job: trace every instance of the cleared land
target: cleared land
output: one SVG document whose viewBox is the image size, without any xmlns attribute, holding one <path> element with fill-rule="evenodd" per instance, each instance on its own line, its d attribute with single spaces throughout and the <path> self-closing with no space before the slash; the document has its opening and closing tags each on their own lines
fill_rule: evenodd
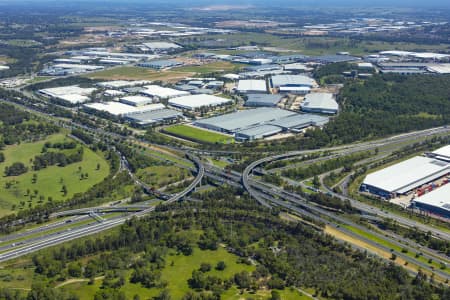
<svg viewBox="0 0 450 300">
<path fill-rule="evenodd" d="M 233 71 L 241 69 L 241 65 L 235 64 L 229 62 L 225 62 L 220 61 L 197 66 L 185 66 L 179 67 L 172 69 L 173 71 L 182 72 L 191 72 L 201 74 L 217 72 Z"/>
<path fill-rule="evenodd" d="M 136 80 L 165 81 L 169 82 L 176 81 L 195 75 L 193 72 L 174 71 L 169 70 L 167 71 L 157 71 L 149 68 L 145 68 L 130 66 L 126 66 L 122 67 L 119 67 L 97 72 L 91 73 L 83 76 L 93 79 L 112 80 Z"/>
<path fill-rule="evenodd" d="M 304 37 L 288 38 L 267 33 L 239 33 L 237 34 L 229 35 L 225 37 L 223 43 L 228 45 L 255 44 L 263 44 L 267 46 L 276 48 L 282 46 L 283 49 L 295 51 L 308 55 L 317 55 L 332 54 L 343 51 L 348 51 L 354 55 L 361 55 L 369 53 L 373 53 L 390 49 L 409 51 L 440 51 L 448 49 L 449 44 L 425 45 L 417 44 L 413 43 L 397 42 L 367 41 L 357 41 L 350 39 L 335 37 Z M 220 53 L 229 54 L 236 54 L 240 52 L 229 50 L 220 50 Z"/>
<path fill-rule="evenodd" d="M 185 125 L 173 125 L 175 126 L 166 127 L 164 130 L 165 133 L 171 134 L 177 137 L 184 138 L 195 142 L 212 143 L 227 143 L 232 141 L 231 137 L 226 135 L 205 130 Z"/>
<path fill-rule="evenodd" d="M 23 143 L 19 145 L 7 146 L 3 152 L 5 156 L 5 162 L 0 163 L 0 171 L 15 162 L 22 162 L 29 168 L 28 172 L 19 176 L 9 177 L 0 176 L 0 185 L 1 189 L 0 198 L 0 217 L 11 212 L 14 204 L 18 210 L 21 207 L 32 207 L 38 204 L 47 202 L 50 196 L 52 200 L 66 200 L 71 198 L 74 194 L 86 192 L 89 188 L 102 181 L 109 173 L 109 166 L 106 160 L 100 155 L 84 147 L 83 161 L 76 163 L 70 164 L 64 167 L 52 166 L 36 171 L 32 171 L 32 160 L 36 155 L 40 155 L 43 145 L 47 142 L 55 143 L 71 140 L 62 134 L 59 134 L 51 136 L 44 140 L 32 143 Z M 67 195 L 62 194 L 62 187 L 65 185 L 67 189 Z M 88 173 L 88 177 L 80 180 L 81 173 L 85 174 Z M 33 175 L 37 174 L 37 180 L 33 184 Z M 99 163 L 100 168 L 96 169 Z"/>
</svg>

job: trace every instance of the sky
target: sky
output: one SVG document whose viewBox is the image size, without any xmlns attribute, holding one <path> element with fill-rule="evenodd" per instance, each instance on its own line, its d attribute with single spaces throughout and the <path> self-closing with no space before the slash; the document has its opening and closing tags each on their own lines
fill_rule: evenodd
<svg viewBox="0 0 450 300">
<path fill-rule="evenodd" d="M 158 3 L 162 3 L 166 4 L 171 3 L 178 4 L 182 6 L 207 5 L 237 4 L 242 5 L 250 4 L 259 5 L 263 3 L 269 4 L 271 6 L 300 6 L 323 7 L 331 6 L 336 7 L 343 6 L 366 7 L 378 7 L 382 6 L 391 7 L 433 7 L 437 8 L 441 7 L 446 8 L 450 7 L 450 0 L 363 0 L 70 0 L 71 3 L 81 2 L 88 3 L 118 3 L 122 4 L 133 3 L 143 3 L 147 4 Z M 0 0 L 0 3 L 22 4 L 25 3 L 42 4 L 59 2 L 60 3 L 64 1 L 48 0 Z"/>
</svg>

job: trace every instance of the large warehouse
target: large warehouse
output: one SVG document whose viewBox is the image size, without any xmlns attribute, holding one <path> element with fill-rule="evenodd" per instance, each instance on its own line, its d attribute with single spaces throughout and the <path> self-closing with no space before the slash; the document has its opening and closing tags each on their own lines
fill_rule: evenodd
<svg viewBox="0 0 450 300">
<path fill-rule="evenodd" d="M 237 141 L 245 141 L 263 138 L 282 132 L 292 132 L 296 133 L 307 127 L 314 126 L 321 126 L 328 122 L 328 118 L 321 116 L 309 114 L 301 114 L 286 110 L 275 108 L 262 107 L 260 108 L 246 110 L 201 120 L 194 123 L 197 126 L 229 134 L 234 134 Z"/>
<path fill-rule="evenodd" d="M 420 209 L 431 212 L 431 213 L 448 218 L 450 218 L 450 184 L 445 184 L 422 196 L 418 197 L 413 200 L 413 206 Z"/>
<path fill-rule="evenodd" d="M 255 109 L 251 109 L 205 119 L 201 120 L 195 122 L 195 125 L 201 127 L 213 130 L 230 134 L 233 134 L 241 130 L 246 129 L 285 117 L 297 114 L 294 112 L 273 108 L 259 108 Z"/>
<path fill-rule="evenodd" d="M 193 110 L 203 107 L 211 107 L 223 105 L 230 103 L 233 100 L 216 96 L 203 94 L 199 94 L 197 95 L 192 95 L 184 96 L 173 98 L 168 101 L 169 105 L 182 109 Z"/>
<path fill-rule="evenodd" d="M 138 107 L 150 104 L 153 102 L 152 98 L 147 97 L 143 96 L 136 95 L 134 96 L 127 96 L 120 98 L 120 102 L 124 103 L 125 104 Z"/>
<path fill-rule="evenodd" d="M 115 102 L 111 101 L 112 102 L 95 103 L 85 104 L 84 107 L 89 110 L 103 111 L 115 116 L 124 116 L 133 113 L 142 113 L 151 111 L 158 110 L 165 108 L 164 104 L 154 104 L 146 105 L 138 107 L 125 104 L 119 102 Z"/>
<path fill-rule="evenodd" d="M 237 87 L 237 91 L 240 93 L 267 93 L 266 81 L 264 80 L 239 80 L 238 86 Z"/>
<path fill-rule="evenodd" d="M 163 87 L 156 85 L 149 85 L 144 87 L 145 89 L 141 91 L 142 94 L 150 96 L 159 98 L 160 99 L 169 99 L 182 96 L 190 95 L 190 93 L 185 91 L 180 91 L 175 89 Z"/>
<path fill-rule="evenodd" d="M 367 175 L 360 188 L 361 191 L 370 193 L 389 199 L 398 194 L 405 194 L 423 185 L 433 181 L 446 175 L 450 172 L 450 163 L 430 157 L 416 156 L 416 157 L 409 159 L 376 172 Z"/>
<path fill-rule="evenodd" d="M 245 106 L 252 107 L 275 107 L 280 102 L 283 97 L 282 95 L 264 94 L 247 94 L 247 99 L 245 103 Z"/>
<path fill-rule="evenodd" d="M 157 110 L 135 113 L 128 114 L 126 117 L 129 121 L 137 125 L 143 126 L 163 124 L 171 123 L 183 117 L 182 113 L 178 111 L 171 109 L 162 108 Z"/>
<path fill-rule="evenodd" d="M 331 93 L 312 93 L 305 96 L 305 100 L 302 102 L 301 107 L 302 111 L 307 112 L 333 114 L 337 113 L 339 108 L 338 104 Z"/>
<path fill-rule="evenodd" d="M 76 104 L 83 103 L 89 100 L 91 98 L 89 97 L 97 88 L 82 88 L 76 85 L 72 86 L 58 87 L 38 90 L 40 91 L 38 92 L 48 97 L 49 97 L 67 102 L 71 104 Z"/>
<path fill-rule="evenodd" d="M 282 93 L 306 94 L 311 90 L 312 87 L 318 86 L 315 80 L 307 76 L 303 75 L 276 75 L 271 77 L 271 84 L 272 88 L 276 88 Z"/>
</svg>

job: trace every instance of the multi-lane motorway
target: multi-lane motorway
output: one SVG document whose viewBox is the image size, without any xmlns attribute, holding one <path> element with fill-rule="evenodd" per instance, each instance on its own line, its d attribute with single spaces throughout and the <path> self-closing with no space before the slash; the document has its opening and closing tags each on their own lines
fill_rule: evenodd
<svg viewBox="0 0 450 300">
<path fill-rule="evenodd" d="M 225 172 L 219 168 L 205 164 L 193 154 L 202 155 L 230 155 L 229 152 L 219 152 L 189 149 L 170 149 L 184 154 L 188 160 L 194 163 L 197 174 L 193 182 L 183 191 L 175 195 L 169 195 L 165 203 L 172 203 L 184 198 L 199 184 L 205 175 L 215 181 L 237 187 L 243 186 L 256 200 L 266 207 L 279 206 L 296 213 L 325 223 L 348 235 L 388 251 L 386 247 L 341 227 L 342 223 L 361 230 L 367 231 L 379 238 L 413 252 L 417 250 L 417 245 L 409 241 L 391 237 L 382 236 L 376 232 L 371 231 L 337 214 L 310 203 L 298 195 L 285 191 L 278 187 L 255 180 L 251 175 L 254 170 L 269 162 L 307 156 L 311 153 L 320 151 L 330 153 L 331 157 L 336 157 L 362 151 L 370 150 L 389 145 L 400 145 L 405 142 L 411 143 L 427 136 L 449 134 L 450 128 L 444 127 L 430 129 L 414 132 L 369 142 L 359 143 L 323 149 L 296 151 L 266 157 L 250 164 L 241 174 L 234 172 Z M 28 254 L 41 249 L 75 239 L 100 232 L 122 224 L 130 218 L 144 216 L 155 210 L 154 206 L 139 206 L 105 207 L 88 208 L 55 213 L 55 217 L 67 215 L 94 214 L 105 211 L 126 211 L 128 214 L 97 222 L 75 226 L 69 230 L 54 232 L 47 228 L 64 227 L 60 222 L 31 230 L 30 235 L 42 232 L 42 236 L 26 239 L 27 233 L 8 236 L 2 239 L 2 244 L 24 237 L 26 238 L 20 245 L 6 245 L 1 247 L 0 262 Z M 332 195 L 351 202 L 352 206 L 368 214 L 383 218 L 390 218 L 405 226 L 417 228 L 425 232 L 429 231 L 434 235 L 450 241 L 450 233 L 425 224 L 419 223 L 404 217 L 388 213 L 378 208 L 360 202 L 349 197 L 328 191 Z M 441 278 L 450 279 L 447 272 L 432 269 L 429 265 L 402 253 L 397 253 L 398 256 L 424 269 L 438 274 Z M 69 128 L 77 127 L 97 136 L 108 136 L 112 138 L 124 138 L 113 133 L 102 130 L 93 130 L 82 125 L 69 121 Z M 129 169 L 126 159 L 119 153 L 121 157 L 121 169 L 129 172 L 136 184 L 148 190 L 148 187 L 133 176 Z M 424 256 L 445 263 L 449 260 L 437 253 L 429 254 L 425 252 Z M 133 138 L 128 138 L 131 142 L 142 143 Z M 312 163 L 306 158 L 304 163 Z M 46 231 L 52 231 L 46 235 Z"/>
</svg>

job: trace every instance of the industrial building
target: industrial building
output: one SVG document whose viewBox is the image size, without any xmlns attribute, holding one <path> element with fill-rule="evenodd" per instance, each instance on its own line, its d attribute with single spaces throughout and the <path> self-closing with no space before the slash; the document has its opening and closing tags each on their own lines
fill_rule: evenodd
<svg viewBox="0 0 450 300">
<path fill-rule="evenodd" d="M 283 97 L 282 95 L 264 94 L 247 94 L 247 99 L 245 103 L 245 106 L 252 107 L 276 107 Z"/>
<path fill-rule="evenodd" d="M 48 97 L 66 102 L 73 105 L 86 102 L 90 99 L 90 95 L 97 89 L 93 88 L 82 88 L 77 85 L 72 86 L 58 87 L 39 90 L 39 93 Z"/>
<path fill-rule="evenodd" d="M 296 114 L 295 112 L 274 108 L 258 108 L 256 109 L 252 109 L 240 111 L 228 114 L 210 118 L 197 121 L 193 124 L 200 127 L 230 134 L 233 134 L 239 131 L 262 124 Z"/>
<path fill-rule="evenodd" d="M 95 85 L 97 85 L 104 88 L 113 88 L 111 89 L 119 88 L 130 87 L 148 84 L 151 84 L 151 81 L 141 80 L 136 81 L 116 80 L 117 81 L 112 81 L 100 82 Z"/>
<path fill-rule="evenodd" d="M 291 111 L 275 108 L 263 107 L 259 108 L 240 111 L 224 115 L 201 120 L 194 122 L 196 126 L 229 134 L 234 134 L 236 141 L 249 141 L 266 137 L 283 132 L 292 132 L 297 133 L 302 129 L 311 126 L 321 126 L 327 122 L 329 118 L 320 116 L 308 114 L 300 114 Z"/>
<path fill-rule="evenodd" d="M 318 86 L 315 80 L 307 76 L 303 75 L 276 75 L 272 76 L 270 81 L 272 88 L 276 88 L 281 93 L 305 94 L 309 93 L 312 87 Z"/>
<path fill-rule="evenodd" d="M 242 142 L 247 141 L 251 141 L 264 138 L 269 137 L 282 132 L 282 129 L 279 127 L 271 125 L 260 125 L 254 127 L 248 128 L 238 132 L 236 132 L 235 137 L 236 140 Z"/>
<path fill-rule="evenodd" d="M 127 120 L 136 125 L 143 126 L 153 126 L 162 124 L 166 124 L 175 122 L 183 117 L 182 113 L 178 111 L 171 109 L 162 108 L 157 110 L 135 113 L 128 114 L 126 117 Z"/>
<path fill-rule="evenodd" d="M 267 89 L 266 82 L 265 80 L 239 80 L 237 88 L 238 93 L 245 93 L 243 94 L 250 93 L 267 93 Z"/>
<path fill-rule="evenodd" d="M 450 163 L 445 161 L 430 157 L 416 156 L 416 157 L 409 159 L 376 172 L 367 175 L 360 188 L 361 191 L 371 193 L 387 199 L 389 199 L 397 195 L 405 194 L 423 185 L 431 182 L 450 173 Z"/>
<path fill-rule="evenodd" d="M 110 90 L 105 90 L 103 93 L 104 96 L 109 97 L 121 96 L 125 95 L 125 93 L 121 91 L 109 89 Z"/>
<path fill-rule="evenodd" d="M 295 114 L 280 119 L 275 121 L 270 122 L 270 124 L 282 128 L 283 131 L 288 131 L 296 133 L 300 132 L 303 129 L 312 126 L 321 127 L 329 122 L 329 117 L 312 114 Z"/>
<path fill-rule="evenodd" d="M 320 113 L 331 114 L 335 114 L 338 112 L 339 106 L 331 93 L 312 93 L 306 95 L 304 100 L 301 104 L 302 111 L 307 112 Z"/>
<path fill-rule="evenodd" d="M 450 218 L 450 184 L 446 183 L 446 184 L 435 189 L 428 193 L 420 197 L 413 198 L 412 206 L 419 209 L 430 212 L 439 216 Z"/>
<path fill-rule="evenodd" d="M 175 60 L 157 60 L 155 61 L 151 61 L 139 63 L 138 66 L 142 67 L 151 68 L 159 70 L 170 68 L 178 66 L 182 66 L 183 64 L 182 62 Z"/>
<path fill-rule="evenodd" d="M 124 116 L 135 113 L 142 113 L 159 110 L 166 108 L 163 104 L 154 104 L 146 105 L 138 107 L 125 104 L 118 102 L 111 101 L 111 102 L 96 103 L 92 103 L 86 104 L 83 107 L 88 110 L 102 111 L 110 114 L 116 116 Z"/>
<path fill-rule="evenodd" d="M 171 42 L 146 42 L 148 43 L 143 43 L 143 46 L 149 50 L 153 52 L 166 52 L 172 50 L 180 49 L 183 47 L 181 46 Z"/>
<path fill-rule="evenodd" d="M 125 104 L 133 106 L 138 107 L 150 104 L 153 102 L 152 98 L 147 97 L 143 96 L 136 95 L 134 96 L 128 96 L 120 98 L 120 102 L 124 103 Z"/>
<path fill-rule="evenodd" d="M 325 55 L 321 56 L 313 57 L 309 60 L 316 62 L 324 64 L 334 63 L 345 62 L 351 62 L 360 60 L 360 58 L 359 57 L 351 56 L 347 54 L 337 54 L 335 55 Z"/>
<path fill-rule="evenodd" d="M 180 91 L 175 89 L 153 85 L 147 85 L 149 86 L 144 86 L 145 89 L 141 91 L 142 94 L 150 96 L 159 98 L 160 99 L 169 99 L 177 97 L 189 95 L 191 93 L 184 91 Z"/>
<path fill-rule="evenodd" d="M 199 94 L 197 95 L 192 95 L 184 96 L 173 98 L 168 101 L 169 105 L 182 109 L 190 110 L 194 110 L 203 107 L 211 107 L 223 105 L 230 103 L 233 100 L 216 96 L 203 94 Z"/>
</svg>

